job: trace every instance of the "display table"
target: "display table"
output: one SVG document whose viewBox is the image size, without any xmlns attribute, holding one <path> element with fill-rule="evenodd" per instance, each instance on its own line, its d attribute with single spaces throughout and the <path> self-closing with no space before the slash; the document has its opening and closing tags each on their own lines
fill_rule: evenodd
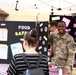
<svg viewBox="0 0 76 75">
<path fill-rule="evenodd" d="M 7 71 L 9 64 L 0 64 L 0 75 L 7 75 Z"/>
<path fill-rule="evenodd" d="M 49 75 L 62 75 L 62 69 L 58 66 L 53 66 L 49 64 L 48 66 L 49 70 Z"/>
</svg>

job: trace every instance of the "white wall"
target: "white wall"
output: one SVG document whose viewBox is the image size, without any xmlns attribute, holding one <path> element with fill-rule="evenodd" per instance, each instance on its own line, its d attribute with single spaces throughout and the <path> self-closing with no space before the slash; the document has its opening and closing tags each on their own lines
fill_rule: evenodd
<svg viewBox="0 0 76 75">
<path fill-rule="evenodd" d="M 21 11 L 22 10 L 17 11 L 13 9 L 2 8 L 4 9 L 0 8 L 9 14 L 9 16 L 4 20 L 9 21 L 36 21 L 36 17 L 38 14 L 38 12 L 33 12 Z M 49 14 L 44 13 L 40 13 L 38 17 L 38 20 L 41 21 L 49 21 Z"/>
</svg>

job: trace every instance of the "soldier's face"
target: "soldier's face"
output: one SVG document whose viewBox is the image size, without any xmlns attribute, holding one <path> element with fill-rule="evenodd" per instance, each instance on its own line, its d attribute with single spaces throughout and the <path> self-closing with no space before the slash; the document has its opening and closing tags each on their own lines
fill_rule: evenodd
<svg viewBox="0 0 76 75">
<path fill-rule="evenodd" d="M 58 25 L 58 30 L 60 34 L 64 34 L 65 32 L 66 27 L 65 23 L 61 22 L 59 22 Z"/>
</svg>

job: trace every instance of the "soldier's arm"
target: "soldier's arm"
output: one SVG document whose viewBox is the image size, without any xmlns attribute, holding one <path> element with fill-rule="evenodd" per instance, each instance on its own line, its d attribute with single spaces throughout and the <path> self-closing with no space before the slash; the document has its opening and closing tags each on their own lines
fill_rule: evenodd
<svg viewBox="0 0 76 75">
<path fill-rule="evenodd" d="M 53 44 L 53 34 L 49 34 L 48 37 L 48 44 Z"/>
<path fill-rule="evenodd" d="M 51 44 L 50 47 L 50 56 L 54 55 L 53 54 L 53 44 Z"/>
<path fill-rule="evenodd" d="M 53 34 L 50 34 L 48 37 L 48 43 L 50 46 L 50 52 L 48 52 L 48 56 L 52 56 L 53 52 Z"/>
<path fill-rule="evenodd" d="M 68 54 L 67 62 L 65 67 L 70 66 L 72 66 L 74 62 L 75 54 L 75 43 L 73 38 L 71 38 L 68 42 L 67 44 Z"/>
</svg>

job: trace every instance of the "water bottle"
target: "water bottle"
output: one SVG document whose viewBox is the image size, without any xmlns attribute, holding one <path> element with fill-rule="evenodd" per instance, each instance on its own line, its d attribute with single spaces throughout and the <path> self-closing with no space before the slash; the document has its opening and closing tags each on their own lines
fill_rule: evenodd
<svg viewBox="0 0 76 75">
<path fill-rule="evenodd" d="M 60 75 L 62 75 L 62 69 L 60 67 L 59 74 Z"/>
<path fill-rule="evenodd" d="M 26 74 L 24 75 L 30 75 L 29 70 L 26 70 Z"/>
</svg>

